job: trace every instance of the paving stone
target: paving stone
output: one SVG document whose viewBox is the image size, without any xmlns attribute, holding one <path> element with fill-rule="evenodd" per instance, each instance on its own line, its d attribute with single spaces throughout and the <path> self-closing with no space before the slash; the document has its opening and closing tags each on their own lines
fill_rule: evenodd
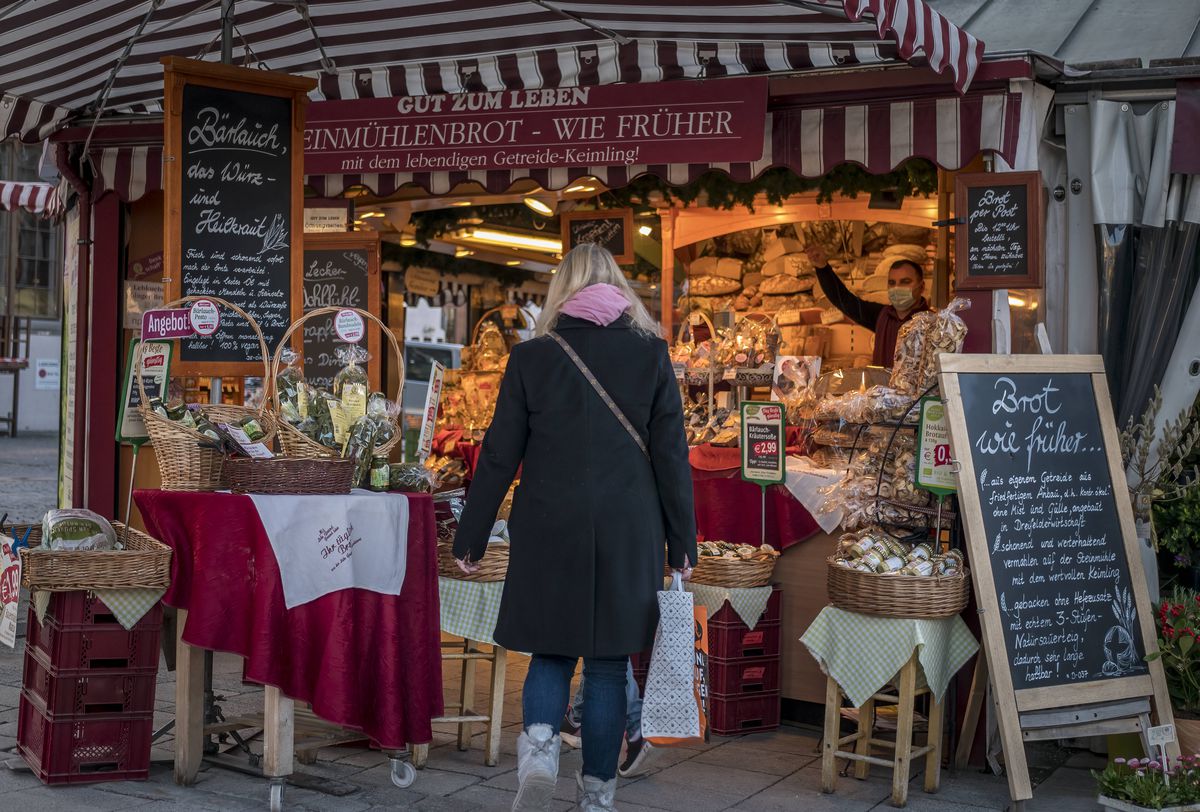
<svg viewBox="0 0 1200 812">
<path fill-rule="evenodd" d="M 113 812 L 117 810 L 145 806 L 147 802 L 140 799 L 133 801 L 128 797 L 83 786 L 58 786 L 52 787 L 39 785 L 32 788 L 6 794 L 4 801 L 5 808 L 22 812 L 62 812 L 62 810 L 88 810 L 92 812 Z"/>
<path fill-rule="evenodd" d="M 455 812 L 462 810 L 506 810 L 511 808 L 516 793 L 485 786 L 472 786 L 446 798 L 427 799 L 419 804 L 417 808 Z M 574 804 L 553 799 L 546 807 L 546 812 L 564 812 L 571 809 Z"/>
<path fill-rule="evenodd" d="M 718 768 L 733 768 L 758 772 L 779 776 L 787 776 L 812 763 L 814 757 L 810 755 L 801 756 L 790 752 L 766 749 L 740 742 L 732 742 L 699 754 L 692 759 L 695 764 L 710 764 Z"/>
<path fill-rule="evenodd" d="M 444 797 L 481 782 L 480 778 L 466 773 L 445 771 L 428 767 L 417 771 L 416 780 L 410 789 L 426 796 Z M 365 788 L 369 786 L 394 788 L 391 778 L 391 764 L 383 764 L 371 769 L 365 770 L 355 775 L 352 782 Z"/>
<path fill-rule="evenodd" d="M 918 795 L 941 802 L 957 804 L 963 807 L 978 807 L 990 809 L 1005 809 L 1009 804 L 1009 793 L 1007 781 L 1003 776 L 997 776 L 973 768 L 951 772 L 943 769 L 939 792 L 927 796 L 923 791 L 923 773 L 913 781 L 910 787 L 910 799 Z"/>
<path fill-rule="evenodd" d="M 623 798 L 634 803 L 657 806 L 680 812 L 704 812 L 729 808 L 779 781 L 777 777 L 765 774 L 734 769 L 715 769 L 710 765 L 699 764 L 690 759 L 630 785 L 621 793 Z"/>
<path fill-rule="evenodd" d="M 430 749 L 428 767 L 453 772 L 465 773 L 488 779 L 516 769 L 515 760 L 502 760 L 497 767 L 488 767 L 483 762 L 483 754 L 478 750 L 458 751 L 456 745 L 446 745 Z"/>
</svg>

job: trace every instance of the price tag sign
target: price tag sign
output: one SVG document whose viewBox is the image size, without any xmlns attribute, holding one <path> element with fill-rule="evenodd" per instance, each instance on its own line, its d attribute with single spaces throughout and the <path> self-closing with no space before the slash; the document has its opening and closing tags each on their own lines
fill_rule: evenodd
<svg viewBox="0 0 1200 812">
<path fill-rule="evenodd" d="M 0 549 L 0 642 L 11 648 L 15 648 L 21 576 L 21 564 L 19 554 L 13 552 L 11 548 L 14 539 L 5 538 Z"/>
<path fill-rule="evenodd" d="M 353 344 L 359 343 L 365 335 L 365 322 L 361 315 L 352 309 L 342 309 L 336 315 L 334 321 L 335 332 L 341 341 Z"/>
<path fill-rule="evenodd" d="M 1147 731 L 1147 736 L 1148 742 L 1151 747 L 1169 745 L 1177 739 L 1175 725 L 1169 724 L 1151 727 Z"/>
<path fill-rule="evenodd" d="M 133 366 L 139 343 L 138 339 L 131 339 L 127 355 L 122 397 L 116 432 L 116 441 L 138 443 L 148 440 L 148 433 L 138 407 L 141 402 L 141 389 L 138 385 Z M 168 390 L 169 372 L 172 355 L 171 343 L 164 342 L 145 342 L 141 355 L 140 374 L 147 397 L 165 400 Z"/>
<path fill-rule="evenodd" d="M 957 478 L 950 452 L 949 429 L 944 405 L 940 399 L 928 396 L 920 402 L 920 419 L 918 435 L 916 486 L 941 496 L 957 492 Z"/>
<path fill-rule="evenodd" d="M 190 307 L 189 320 L 193 330 L 198 335 L 207 337 L 216 333 L 219 328 L 221 319 L 219 309 L 215 302 L 207 299 L 199 299 Z"/>
<path fill-rule="evenodd" d="M 432 446 L 437 416 L 445 375 L 445 368 L 441 363 L 434 361 L 431 370 L 425 406 L 422 417 L 421 430 L 418 448 L 418 458 L 423 462 L 427 459 L 432 450 Z"/>
<path fill-rule="evenodd" d="M 194 332 L 190 320 L 190 312 L 186 307 L 177 309 L 156 309 L 148 310 L 142 313 L 141 330 L 141 340 L 154 340 L 180 338 L 193 336 Z"/>
<path fill-rule="evenodd" d="M 785 480 L 785 420 L 784 409 L 779 403 L 761 402 L 743 402 L 741 410 L 742 479 L 762 485 L 779 483 Z"/>
</svg>

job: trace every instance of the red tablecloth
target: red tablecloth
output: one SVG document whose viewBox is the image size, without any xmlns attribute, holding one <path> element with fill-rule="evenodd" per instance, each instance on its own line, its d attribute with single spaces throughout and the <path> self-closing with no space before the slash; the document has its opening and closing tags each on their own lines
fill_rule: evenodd
<svg viewBox="0 0 1200 812">
<path fill-rule="evenodd" d="M 762 496 L 760 486 L 740 479 L 740 469 L 712 471 L 692 468 L 698 534 L 704 539 L 758 545 L 761 539 Z M 819 531 L 818 523 L 783 485 L 768 486 L 766 505 L 766 541 L 779 551 L 809 539 Z"/>
<path fill-rule="evenodd" d="M 172 547 L 172 583 L 163 600 L 166 604 L 189 611 L 182 639 L 201 648 L 235 653 L 245 657 L 244 677 L 249 681 L 278 687 L 287 697 L 311 703 L 318 717 L 364 733 L 386 750 L 432 741 L 431 718 L 443 714 L 438 587 L 433 505 L 429 496 L 411 496 L 406 579 L 399 597 L 353 589 L 333 593 L 290 610 L 285 609 L 280 573 L 270 544 L 250 498 L 242 495 L 141 490 L 134 495 L 149 533 Z"/>
</svg>

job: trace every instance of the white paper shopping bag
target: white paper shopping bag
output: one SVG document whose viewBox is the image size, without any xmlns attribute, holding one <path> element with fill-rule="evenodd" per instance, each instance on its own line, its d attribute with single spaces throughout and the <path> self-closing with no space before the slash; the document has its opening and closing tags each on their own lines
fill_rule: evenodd
<svg viewBox="0 0 1200 812">
<path fill-rule="evenodd" d="M 642 731 L 644 738 L 657 745 L 670 745 L 703 740 L 705 724 L 703 708 L 704 698 L 704 663 L 697 660 L 698 628 L 701 651 L 703 647 L 704 617 L 697 618 L 692 594 L 684 590 L 680 576 L 676 572 L 669 589 L 658 592 L 660 617 L 647 678 L 642 711 Z M 702 606 L 700 612 L 707 615 Z"/>
</svg>

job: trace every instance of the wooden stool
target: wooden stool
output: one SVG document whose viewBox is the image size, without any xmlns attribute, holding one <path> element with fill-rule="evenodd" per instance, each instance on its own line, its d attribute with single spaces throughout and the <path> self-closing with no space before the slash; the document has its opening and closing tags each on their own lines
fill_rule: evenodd
<svg viewBox="0 0 1200 812">
<path fill-rule="evenodd" d="M 446 710 L 457 710 L 458 714 L 434 718 L 433 723 L 453 723 L 458 725 L 458 750 L 469 751 L 473 723 L 487 723 L 485 754 L 485 765 L 494 767 L 498 764 L 505 694 L 507 649 L 494 644 L 489 652 L 482 651 L 472 640 L 465 639 L 461 642 L 442 642 L 442 661 L 461 661 L 461 682 L 458 702 L 445 704 Z M 482 660 L 492 662 L 492 670 L 488 714 L 484 715 L 472 710 L 475 694 L 477 663 Z M 422 769 L 428 761 L 429 744 L 413 746 L 413 765 Z"/>
<path fill-rule="evenodd" d="M 841 708 L 843 693 L 833 677 L 828 677 L 822 760 L 822 792 L 834 793 L 837 775 L 835 760 L 841 758 L 855 761 L 855 778 L 867 779 L 871 764 L 892 768 L 893 776 L 891 801 L 894 806 L 903 807 L 907 801 L 910 766 L 913 759 L 926 756 L 924 792 L 935 793 L 940 786 L 943 715 L 943 704 L 934 697 L 929 688 L 916 689 L 918 658 L 915 652 L 899 673 L 899 689 L 896 695 L 876 693 L 860 708 L 858 730 L 854 735 L 841 737 Z M 875 720 L 875 704 L 878 700 L 897 704 L 897 727 L 895 744 L 872 737 Z M 926 746 L 914 748 L 912 742 L 916 696 L 930 694 Z M 890 760 L 870 755 L 872 746 L 893 749 L 894 757 Z M 854 745 L 854 750 L 841 750 L 845 745 Z"/>
</svg>

